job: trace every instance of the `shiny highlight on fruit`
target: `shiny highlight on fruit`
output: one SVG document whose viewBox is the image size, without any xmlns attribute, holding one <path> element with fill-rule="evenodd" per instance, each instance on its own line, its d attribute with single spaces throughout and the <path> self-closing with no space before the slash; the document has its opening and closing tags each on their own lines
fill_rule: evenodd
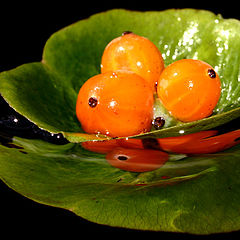
<svg viewBox="0 0 240 240">
<path fill-rule="evenodd" d="M 164 69 L 159 79 L 157 89 L 158 96 L 166 109 L 177 119 L 184 122 L 190 122 L 202 119 L 211 115 L 220 98 L 221 90 L 221 82 L 218 75 L 210 65 L 200 60 L 186 59 L 182 59 L 171 64 Z"/>
<path fill-rule="evenodd" d="M 107 45 L 103 53 L 101 63 L 101 72 L 104 73 L 110 71 L 122 70 L 126 70 L 134 72 L 143 78 L 148 82 L 151 87 L 153 91 L 155 91 L 155 87 L 161 73 L 164 68 L 164 62 L 161 53 L 157 47 L 148 39 L 128 31 L 126 31 L 121 36 L 114 39 Z"/>
<path fill-rule="evenodd" d="M 81 88 L 79 92 L 76 107 L 76 111 L 78 119 L 79 120 L 84 131 L 88 133 L 107 135 L 111 137 L 126 137 L 143 133 L 150 131 L 153 114 L 153 108 L 154 100 L 151 88 L 149 86 L 143 78 L 133 72 L 123 71 L 116 71 L 114 72 L 109 72 L 97 75 L 87 80 Z"/>
</svg>

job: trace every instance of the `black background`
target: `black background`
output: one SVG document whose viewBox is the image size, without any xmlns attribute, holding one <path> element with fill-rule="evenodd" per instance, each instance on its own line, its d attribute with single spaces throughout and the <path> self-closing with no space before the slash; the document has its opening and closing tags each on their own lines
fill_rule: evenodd
<svg viewBox="0 0 240 240">
<path fill-rule="evenodd" d="M 102 12 L 110 9 L 121 8 L 132 10 L 146 11 L 151 10 L 162 10 L 170 8 L 193 8 L 210 10 L 217 14 L 220 13 L 225 18 L 235 18 L 240 19 L 237 2 L 225 1 L 212 2 L 208 1 L 195 2 L 184 3 L 181 1 L 166 2 L 162 1 L 129 1 L 125 2 L 121 1 L 117 2 L 109 1 L 88 2 L 80 1 L 57 1 L 59 3 L 39 1 L 29 3 L 25 2 L 17 3 L 12 2 L 6 3 L 0 3 L 0 71 L 8 70 L 22 64 L 41 60 L 44 44 L 51 34 L 62 28 L 79 20 L 86 18 L 95 13 Z M 160 239 L 232 239 L 235 237 L 240 236 L 240 232 L 236 232 L 224 234 L 217 234 L 205 236 L 198 236 L 194 235 L 130 230 L 100 225 L 89 222 L 68 211 L 39 204 L 20 195 L 7 187 L 4 183 L 0 182 L 0 233 L 6 230 L 8 235 L 17 234 L 21 236 L 33 235 L 35 237 L 41 234 L 48 236 L 52 235 L 57 236 L 77 234 L 75 237 L 80 238 L 85 233 L 102 233 L 106 236 L 110 233 L 125 234 L 127 237 L 131 233 L 142 236 L 151 234 Z M 0 117 L 9 112 L 6 106 L 1 101 L 0 106 Z"/>
</svg>

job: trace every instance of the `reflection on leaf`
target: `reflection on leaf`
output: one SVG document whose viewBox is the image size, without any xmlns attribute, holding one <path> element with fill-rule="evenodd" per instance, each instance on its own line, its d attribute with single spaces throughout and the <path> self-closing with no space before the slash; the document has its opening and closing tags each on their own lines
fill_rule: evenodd
<svg viewBox="0 0 240 240">
<path fill-rule="evenodd" d="M 239 207 L 240 182 L 238 176 L 240 172 L 239 164 L 240 150 L 240 144 L 224 152 L 188 157 L 180 155 L 178 160 L 174 154 L 163 167 L 151 172 L 141 173 L 132 173 L 112 167 L 107 163 L 103 154 L 98 154 L 85 150 L 78 144 L 71 143 L 64 145 L 56 145 L 38 140 L 30 140 L 18 138 L 14 138 L 12 143 L 18 148 L 0 145 L 0 177 L 7 185 L 23 195 L 35 201 L 57 207 L 68 209 L 89 220 L 98 223 L 129 228 L 165 231 L 175 231 L 202 234 L 236 230 L 240 228 L 239 220 L 229 224 L 228 219 L 236 218 L 236 211 Z M 208 225 L 198 223 L 203 222 L 208 215 Z"/>
</svg>

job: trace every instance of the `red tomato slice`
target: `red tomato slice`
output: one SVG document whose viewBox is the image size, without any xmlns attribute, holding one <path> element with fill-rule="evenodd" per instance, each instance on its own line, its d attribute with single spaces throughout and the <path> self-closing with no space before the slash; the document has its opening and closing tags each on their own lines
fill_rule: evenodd
<svg viewBox="0 0 240 240">
<path fill-rule="evenodd" d="M 106 155 L 106 159 L 109 163 L 111 165 L 117 168 L 128 171 L 135 172 L 142 172 L 151 171 L 160 168 L 168 159 L 169 158 L 167 153 L 160 151 L 156 150 L 144 149 L 135 149 L 119 148 L 115 148 L 114 150 L 110 152 Z"/>
<path fill-rule="evenodd" d="M 203 154 L 214 153 L 225 150 L 236 145 L 240 143 L 240 130 L 237 130 L 223 134 L 211 137 L 198 139 L 194 139 L 191 141 L 186 142 L 175 146 L 171 148 L 172 151 L 173 149 L 175 153 L 194 154 Z"/>
</svg>

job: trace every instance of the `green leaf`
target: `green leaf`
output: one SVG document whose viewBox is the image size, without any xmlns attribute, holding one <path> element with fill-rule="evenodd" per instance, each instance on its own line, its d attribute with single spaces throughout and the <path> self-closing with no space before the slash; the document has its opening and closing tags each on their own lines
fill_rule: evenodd
<svg viewBox="0 0 240 240">
<path fill-rule="evenodd" d="M 0 178 L 10 187 L 21 194 L 37 202 L 70 210 L 80 216 L 96 223 L 135 229 L 163 231 L 184 232 L 199 234 L 226 232 L 240 229 L 239 205 L 240 187 L 239 173 L 240 145 L 223 152 L 212 154 L 187 157 L 183 155 L 171 155 L 169 160 L 163 167 L 151 172 L 141 173 L 126 172 L 110 166 L 105 160 L 105 156 L 84 150 L 79 144 L 54 145 L 43 141 L 14 138 L 13 142 L 0 145 Z M 239 51 L 240 47 L 240 24 L 238 20 L 230 19 L 226 20 L 207 11 L 199 11 L 190 9 L 156 12 L 138 12 L 122 10 L 113 10 L 98 14 L 69 26 L 53 34 L 45 45 L 42 62 L 26 64 L 0 74 L 0 93 L 13 108 L 42 128 L 52 132 L 62 132 L 71 142 L 79 142 L 89 140 L 105 140 L 106 136 L 97 136 L 84 133 L 76 117 L 75 110 L 76 99 L 79 89 L 87 79 L 100 72 L 100 61 L 105 46 L 114 38 L 119 36 L 124 31 L 128 30 L 149 38 L 162 52 L 166 66 L 176 60 L 187 58 L 200 59 L 212 65 L 220 76 L 222 83 L 222 92 L 221 97 L 211 117 L 190 123 L 181 123 L 172 118 L 166 110 L 158 104 L 155 114 L 163 113 L 167 121 L 164 129 L 132 137 L 143 138 L 150 138 L 174 136 L 213 128 L 224 124 L 240 116 L 240 73 L 239 69 L 240 59 Z"/>
<path fill-rule="evenodd" d="M 148 133 L 137 137 L 158 137 L 169 136 L 178 132 L 180 126 L 187 133 L 194 132 L 204 129 L 220 125 L 240 116 L 240 91 L 239 76 L 240 54 L 238 54 L 240 47 L 240 24 L 238 20 L 230 19 L 225 19 L 208 11 L 190 9 L 174 10 L 168 10 L 160 12 L 136 12 L 119 9 L 97 14 L 87 19 L 75 23 L 53 34 L 46 43 L 43 53 L 43 59 L 41 63 L 30 63 L 0 74 L 0 92 L 13 108 L 42 128 L 55 133 L 61 132 L 71 141 L 78 142 L 95 139 L 99 140 L 99 136 L 84 134 L 76 117 L 75 110 L 76 100 L 79 89 L 87 79 L 100 72 L 100 63 L 102 54 L 105 47 L 111 40 L 119 36 L 123 31 L 130 30 L 151 40 L 159 48 L 162 53 L 166 66 L 174 61 L 185 58 L 193 58 L 203 60 L 213 66 L 220 76 L 222 83 L 222 93 L 219 101 L 214 111 L 214 124 L 204 125 L 209 121 L 203 120 L 186 124 L 173 121 L 169 117 L 171 125 L 167 124 L 164 129 Z"/>
<path fill-rule="evenodd" d="M 78 131 L 81 130 L 79 124 L 75 119 L 76 117 L 74 113 L 75 109 L 71 102 L 74 102 L 76 98 L 76 94 L 69 85 L 53 72 L 49 70 L 47 66 L 40 63 L 31 63 L 16 68 L 16 69 L 1 73 L 1 78 L 0 82 L 1 88 L 1 93 L 5 98 L 12 107 L 35 123 L 40 127 L 48 130 L 52 132 L 66 131 L 68 122 L 71 126 L 72 130 Z"/>
<path fill-rule="evenodd" d="M 55 145 L 38 140 L 28 140 L 14 137 L 13 142 L 0 145 L 0 178 L 10 187 L 21 194 L 37 202 L 69 210 L 84 218 L 97 223 L 127 228 L 160 231 L 184 232 L 198 234 L 206 234 L 232 231 L 240 229 L 240 219 L 239 215 L 240 207 L 239 201 L 240 191 L 240 167 L 239 163 L 240 153 L 240 145 L 224 152 L 185 158 L 178 160 L 173 156 L 163 167 L 151 172 L 141 173 L 132 173 L 109 166 L 104 155 L 92 153 L 85 150 L 78 144 Z"/>
</svg>

